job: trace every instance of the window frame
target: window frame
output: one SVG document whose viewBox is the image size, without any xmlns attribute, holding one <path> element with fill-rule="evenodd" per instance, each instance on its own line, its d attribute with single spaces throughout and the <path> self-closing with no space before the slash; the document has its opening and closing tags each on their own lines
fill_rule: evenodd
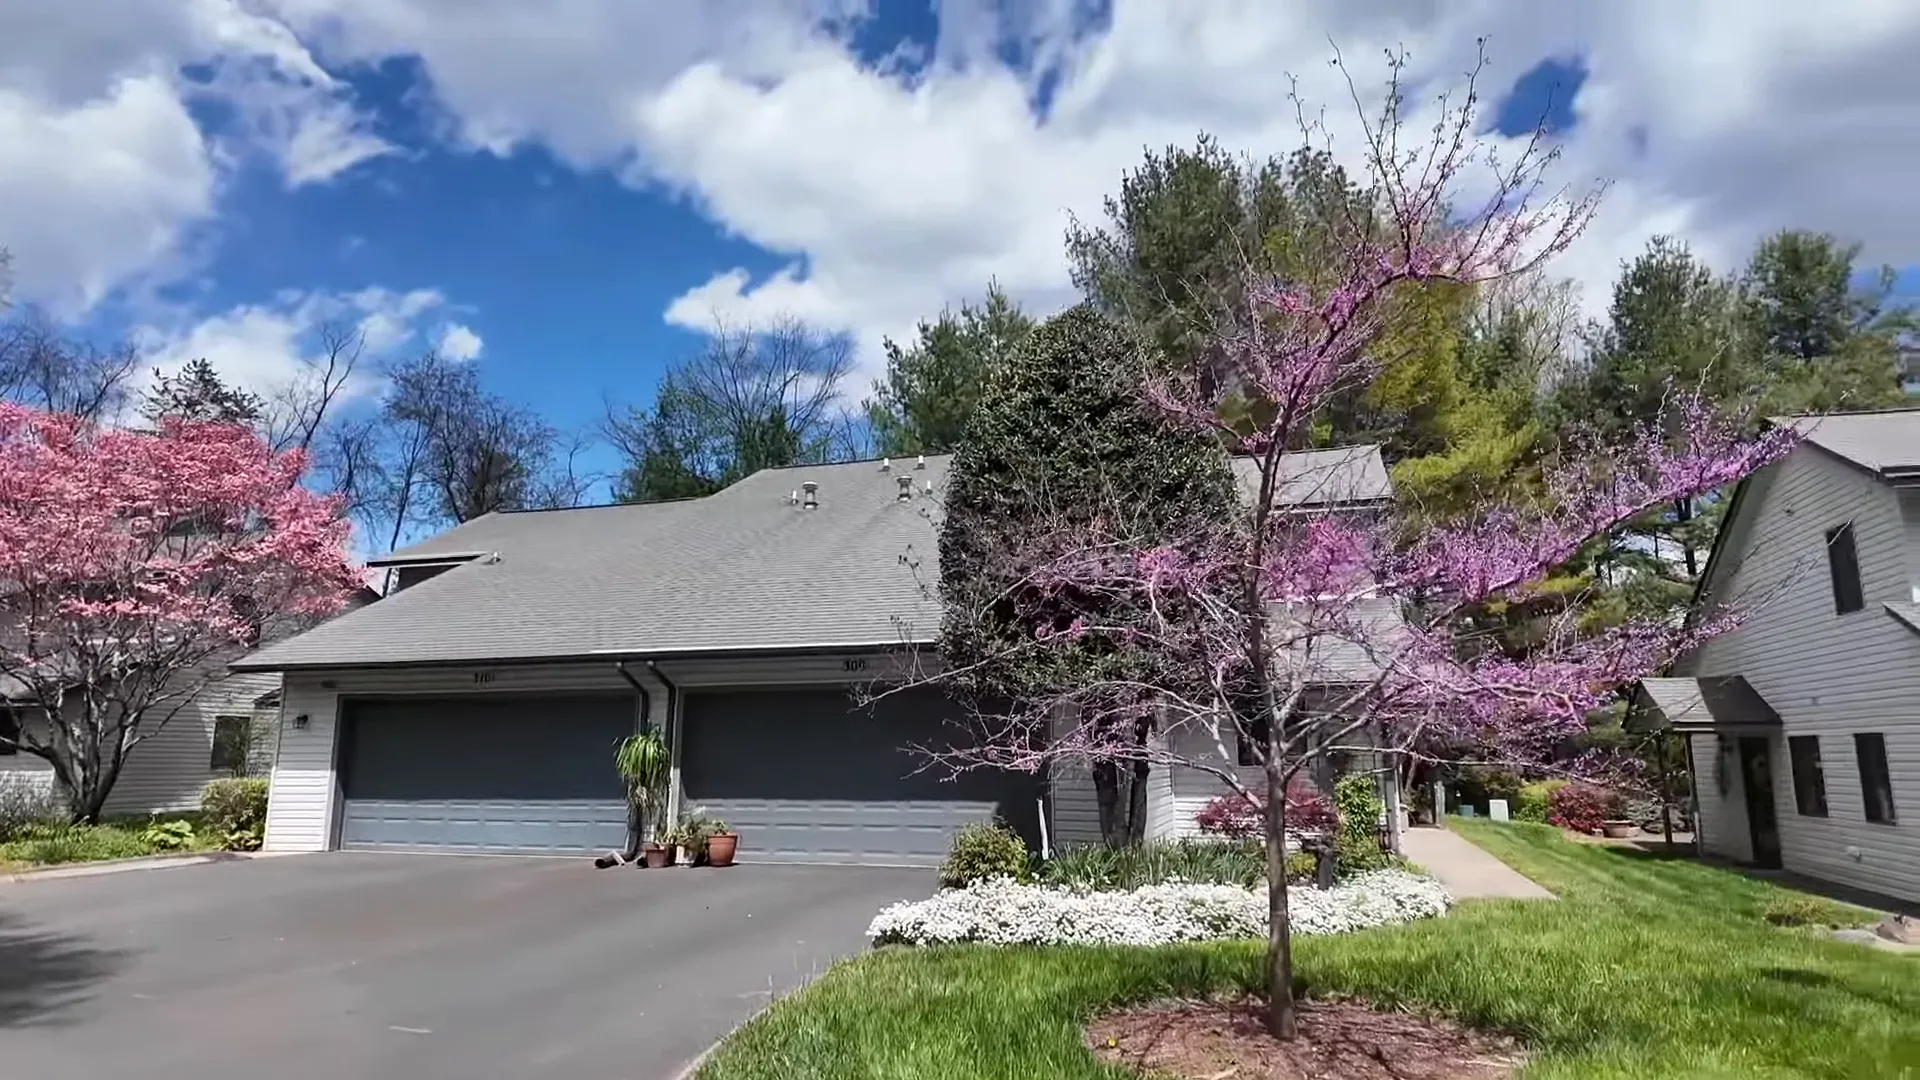
<svg viewBox="0 0 1920 1080">
<path fill-rule="evenodd" d="M 251 714 L 233 713 L 224 713 L 215 715 L 210 750 L 208 770 L 228 777 L 243 777 L 248 775 L 252 760 L 254 718 Z M 239 723 L 239 761 L 237 765 L 225 764 L 222 758 L 222 750 L 231 750 L 232 740 L 221 739 L 221 725 L 225 720 Z"/>
<path fill-rule="evenodd" d="M 1836 615 L 1851 614 L 1865 609 L 1864 587 L 1859 564 L 1857 537 L 1852 522 L 1848 521 L 1826 530 L 1824 534 L 1831 592 Z M 1838 557 L 1843 550 L 1845 555 L 1845 568 Z"/>
<path fill-rule="evenodd" d="M 1787 740 L 1796 809 L 1800 816 L 1815 817 L 1828 817 L 1831 812 L 1824 781 L 1824 771 L 1819 736 L 1815 734 L 1789 736 Z M 1810 758 L 1803 758 L 1801 750 L 1810 749 Z"/>
<path fill-rule="evenodd" d="M 1894 801 L 1884 732 L 1857 732 L 1853 734 L 1856 763 L 1859 775 L 1865 820 L 1870 823 L 1892 826 L 1898 824 L 1897 806 Z M 1877 753 L 1877 759 L 1868 753 L 1871 746 Z"/>
</svg>

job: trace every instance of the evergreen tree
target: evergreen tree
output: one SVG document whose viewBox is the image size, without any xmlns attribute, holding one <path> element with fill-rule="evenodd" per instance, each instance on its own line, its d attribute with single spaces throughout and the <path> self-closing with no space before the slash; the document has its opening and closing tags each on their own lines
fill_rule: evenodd
<svg viewBox="0 0 1920 1080">
<path fill-rule="evenodd" d="M 945 310 L 934 323 L 920 322 L 917 341 L 906 349 L 890 339 L 885 342 L 886 373 L 865 405 L 877 451 L 892 456 L 951 451 L 961 440 L 989 371 L 1009 359 L 1033 329 L 1034 321 L 995 284 L 990 284 L 983 305 L 963 304 L 958 313 Z"/>
<path fill-rule="evenodd" d="M 263 402 L 259 396 L 227 385 L 205 358 L 188 361 L 179 371 L 169 374 L 158 374 L 141 407 L 142 416 L 154 423 L 165 416 L 191 421 L 254 425 L 262 418 Z"/>
<path fill-rule="evenodd" d="M 944 620 L 940 647 L 957 684 L 979 709 L 1051 694 L 1138 661 L 1137 652 L 1098 648 L 1036 648 L 1035 626 L 1011 613 L 1032 611 L 1030 590 L 1044 587 L 1025 578 L 1052 535 L 1091 523 L 1133 543 L 1169 538 L 1218 522 L 1233 506 L 1234 487 L 1225 455 L 1213 442 L 1167 423 L 1139 394 L 1146 361 L 1126 333 L 1083 303 L 1036 328 L 1014 362 L 989 372 L 976 414 L 953 460 L 939 542 Z M 1129 805 L 1121 806 L 1121 770 L 1113 763 L 1094 764 L 1103 835 L 1110 844 L 1139 839 L 1144 826 L 1145 768 L 1135 767 Z M 1147 738 L 1153 719 L 1144 702 L 1111 697 L 1083 704 L 1130 739 Z M 1105 616 L 1126 621 L 1130 613 L 1114 608 Z"/>
</svg>

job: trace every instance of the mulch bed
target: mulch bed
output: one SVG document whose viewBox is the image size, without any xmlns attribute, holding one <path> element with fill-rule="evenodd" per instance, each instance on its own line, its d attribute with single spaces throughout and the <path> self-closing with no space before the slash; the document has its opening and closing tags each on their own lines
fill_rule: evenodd
<svg viewBox="0 0 1920 1080">
<path fill-rule="evenodd" d="M 1378 1010 L 1358 1001 L 1318 1001 L 1299 1004 L 1299 1038 L 1285 1044 L 1267 1035 L 1264 1001 L 1247 999 L 1205 1002 L 1165 1002 L 1121 1010 L 1096 1017 L 1087 1030 L 1088 1043 L 1097 1057 L 1147 1075 L 1169 1075 L 1196 1080 L 1507 1080 L 1523 1062 L 1525 1056 L 1511 1039 L 1466 1028 L 1447 1020 Z"/>
</svg>

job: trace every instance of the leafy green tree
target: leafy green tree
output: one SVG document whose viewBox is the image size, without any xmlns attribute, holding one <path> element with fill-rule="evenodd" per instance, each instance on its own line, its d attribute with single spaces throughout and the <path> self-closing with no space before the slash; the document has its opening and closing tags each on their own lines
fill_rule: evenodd
<svg viewBox="0 0 1920 1080">
<path fill-rule="evenodd" d="M 254 425 L 262 419 L 263 401 L 258 395 L 227 385 L 205 358 L 188 361 L 179 371 L 169 374 L 158 374 L 141 407 L 141 414 L 150 421 L 171 417 L 193 421 Z"/>
<path fill-rule="evenodd" d="M 885 342 L 886 371 L 865 406 L 877 451 L 891 456 L 951 451 L 961 440 L 989 371 L 1007 362 L 1033 329 L 1034 321 L 994 283 L 989 285 L 984 304 L 963 304 L 958 312 L 944 311 L 934 323 L 920 322 L 917 341 L 905 348 L 890 339 Z"/>
<path fill-rule="evenodd" d="M 1027 577 L 1052 536 L 1099 521 L 1101 528 L 1132 543 L 1180 536 L 1221 520 L 1233 506 L 1234 487 L 1225 454 L 1214 442 L 1169 422 L 1139 394 L 1146 361 L 1129 335 L 1083 303 L 1035 328 L 1017 362 L 988 373 L 975 416 L 953 460 L 939 540 L 943 620 L 941 648 L 954 682 L 979 709 L 1055 695 L 1065 686 L 1117 683 L 1116 671 L 1140 662 L 1138 650 L 1119 650 L 1089 642 L 1085 648 L 1036 647 L 1036 627 L 1013 613 L 1034 611 L 1031 591 L 1046 586 Z M 1122 806 L 1120 764 L 1096 761 L 1093 769 L 1103 836 L 1110 844 L 1140 839 L 1145 822 L 1145 765 L 1135 762 L 1130 800 Z M 1145 739 L 1153 726 L 1147 703 L 1112 695 L 1081 702 L 1122 738 Z M 1126 621 L 1129 611 L 1111 608 L 1104 617 Z"/>
<path fill-rule="evenodd" d="M 1915 328 L 1912 307 L 1889 304 L 1896 278 L 1892 267 L 1880 267 L 1870 287 L 1855 287 L 1858 245 L 1846 245 L 1827 234 L 1785 230 L 1761 242 L 1738 283 L 1742 318 L 1753 360 L 1766 391 L 1762 404 L 1773 414 L 1881 407 L 1899 403 L 1905 398 L 1899 383 L 1899 338 Z"/>
</svg>

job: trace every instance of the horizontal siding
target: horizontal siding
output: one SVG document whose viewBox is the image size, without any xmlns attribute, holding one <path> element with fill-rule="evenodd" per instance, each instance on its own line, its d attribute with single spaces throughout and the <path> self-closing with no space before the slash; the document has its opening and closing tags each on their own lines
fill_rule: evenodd
<svg viewBox="0 0 1920 1080">
<path fill-rule="evenodd" d="M 210 681 L 149 737 L 129 752 L 124 768 L 106 804 L 107 815 L 134 815 L 197 810 L 201 791 L 207 781 L 230 774 L 210 768 L 215 726 L 219 716 L 252 717 L 258 699 L 279 687 L 279 675 L 266 673 L 228 674 Z"/>
<path fill-rule="evenodd" d="M 1784 866 L 1789 870 L 1911 900 L 1920 899 L 1920 658 L 1920 635 L 1888 614 L 1881 603 L 1911 599 L 1916 568 L 1914 523 L 1893 490 L 1817 449 L 1802 446 L 1751 487 L 1758 503 L 1747 506 L 1721 557 L 1728 568 L 1717 575 L 1716 596 L 1729 603 L 1753 605 L 1742 628 L 1706 644 L 1681 665 L 1689 675 L 1743 675 L 1782 718 L 1783 730 L 1773 736 L 1772 761 Z M 1885 735 L 1899 825 L 1867 823 L 1851 736 L 1860 731 Z M 1825 530 L 1850 521 L 1853 525 L 1866 607 L 1843 616 L 1834 612 L 1826 559 Z M 1796 814 L 1785 736 L 1820 736 L 1829 812 L 1825 819 Z M 1741 858 L 1748 854 L 1743 800 L 1721 800 L 1710 775 L 1703 775 L 1700 794 L 1708 849 Z M 1712 740 L 1695 740 L 1697 768 L 1714 765 Z"/>
<path fill-rule="evenodd" d="M 1699 814 L 1699 829 L 1696 840 L 1703 852 L 1742 862 L 1751 861 L 1751 841 L 1745 813 L 1744 792 L 1737 760 L 1730 758 L 1723 762 L 1719 752 L 1719 739 L 1713 734 L 1690 735 Z M 1724 794 L 1720 791 L 1720 778 L 1724 763 L 1728 791 Z M 1730 729 L 1728 738 L 1735 738 L 1738 734 Z"/>
<path fill-rule="evenodd" d="M 335 763 L 341 699 L 363 696 L 570 691 L 631 692 L 631 686 L 611 661 L 585 664 L 467 665 L 448 667 L 297 672 L 287 674 L 266 834 L 266 848 L 276 851 L 316 851 L 334 847 L 340 793 Z M 912 669 L 903 659 L 850 653 L 781 657 L 660 661 L 659 670 L 683 690 L 724 686 L 828 685 L 898 679 Z M 654 724 L 670 728 L 675 718 L 666 715 L 667 689 L 643 664 L 629 663 L 625 670 L 649 690 Z M 677 813 L 680 787 L 676 769 L 672 804 Z M 308 718 L 305 728 L 295 726 L 301 716 Z"/>
</svg>

